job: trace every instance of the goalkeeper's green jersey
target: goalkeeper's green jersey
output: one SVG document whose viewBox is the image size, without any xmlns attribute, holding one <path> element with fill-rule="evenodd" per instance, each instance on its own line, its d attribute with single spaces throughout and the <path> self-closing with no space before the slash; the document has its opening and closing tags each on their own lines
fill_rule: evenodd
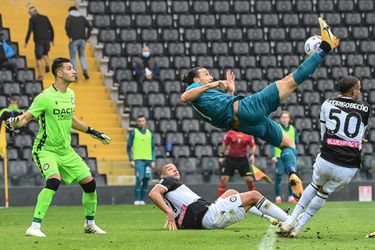
<svg viewBox="0 0 375 250">
<path fill-rule="evenodd" d="M 52 85 L 36 96 L 28 111 L 32 114 L 33 117 L 38 118 L 39 122 L 39 132 L 34 142 L 33 153 L 42 150 L 50 151 L 59 154 L 65 154 L 71 147 L 71 135 L 72 121 L 75 109 L 75 96 L 73 90 L 67 87 L 67 91 L 63 93 L 59 91 Z"/>
</svg>

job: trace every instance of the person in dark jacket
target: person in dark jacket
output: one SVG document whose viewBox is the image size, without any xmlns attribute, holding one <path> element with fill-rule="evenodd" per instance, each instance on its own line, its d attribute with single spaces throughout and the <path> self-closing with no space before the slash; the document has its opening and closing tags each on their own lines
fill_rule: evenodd
<svg viewBox="0 0 375 250">
<path fill-rule="evenodd" d="M 80 59 L 81 65 L 85 79 L 89 79 L 89 77 L 87 69 L 87 65 L 84 52 L 86 44 L 87 39 L 89 39 L 91 32 L 91 26 L 86 18 L 79 12 L 75 6 L 69 7 L 69 15 L 66 20 L 65 27 L 67 35 L 69 38 L 70 44 L 69 42 L 70 59 L 72 63 L 75 70 L 77 71 L 77 67 L 76 56 L 77 50 Z"/>
<path fill-rule="evenodd" d="M 31 34 L 33 31 L 33 35 L 35 46 L 36 67 L 38 74 L 37 80 L 43 80 L 43 76 L 42 70 L 43 64 L 42 60 L 46 61 L 45 62 L 45 73 L 48 73 L 50 71 L 49 64 L 49 60 L 48 53 L 50 49 L 50 45 L 53 45 L 54 37 L 54 31 L 50 21 L 47 16 L 39 14 L 35 7 L 30 7 L 29 10 L 30 17 L 29 21 L 29 25 L 27 33 L 25 40 L 25 44 L 24 47 L 26 48 L 28 42 Z"/>
<path fill-rule="evenodd" d="M 7 69 L 11 70 L 14 76 L 16 76 L 15 75 L 17 71 L 17 66 L 15 63 L 8 60 L 6 53 L 3 47 L 3 43 L 9 41 L 4 38 L 4 35 L 1 31 L 0 33 L 0 69 Z"/>
<path fill-rule="evenodd" d="M 156 60 L 157 59 L 152 56 L 150 52 L 150 48 L 148 46 L 144 46 L 142 50 L 142 56 L 140 57 L 135 57 L 133 60 L 134 77 L 139 81 L 148 80 L 158 79 L 159 78 L 160 70 L 157 64 Z"/>
</svg>

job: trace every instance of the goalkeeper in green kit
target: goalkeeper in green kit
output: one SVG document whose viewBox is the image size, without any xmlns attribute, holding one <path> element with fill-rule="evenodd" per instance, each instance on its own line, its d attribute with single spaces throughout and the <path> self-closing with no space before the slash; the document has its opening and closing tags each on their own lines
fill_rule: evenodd
<svg viewBox="0 0 375 250">
<path fill-rule="evenodd" d="M 92 176 L 88 167 L 79 155 L 75 152 L 71 146 L 71 129 L 87 133 L 104 144 L 109 144 L 111 139 L 106 135 L 89 127 L 83 123 L 74 116 L 75 106 L 75 96 L 73 90 L 67 87 L 77 79 L 75 71 L 69 59 L 63 58 L 58 58 L 53 61 L 52 70 L 56 82 L 36 96 L 28 111 L 21 115 L 14 118 L 9 118 L 6 122 L 7 128 L 11 129 L 23 127 L 30 121 L 36 117 L 39 121 L 39 132 L 35 140 L 32 152 L 34 161 L 39 168 L 46 181 L 46 185 L 40 192 L 38 196 L 32 224 L 26 231 L 26 235 L 30 236 L 45 237 L 46 235 L 40 230 L 42 221 L 59 186 L 62 179 L 67 184 L 79 183 L 83 190 L 82 204 L 84 208 L 86 219 L 84 226 L 84 233 L 91 233 L 102 234 L 106 233 L 95 224 L 94 220 L 97 204 L 96 183 Z"/>
</svg>

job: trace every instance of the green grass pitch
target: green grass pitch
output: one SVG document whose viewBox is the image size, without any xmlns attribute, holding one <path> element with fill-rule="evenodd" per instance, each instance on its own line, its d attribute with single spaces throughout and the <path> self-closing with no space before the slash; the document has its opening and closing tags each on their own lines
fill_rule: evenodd
<svg viewBox="0 0 375 250">
<path fill-rule="evenodd" d="M 23 236 L 30 223 L 34 207 L 20 207 L 5 209 L 0 209 L 0 249 L 117 249 L 252 249 L 369 249 L 375 249 L 375 239 L 364 238 L 366 234 L 375 230 L 375 203 L 343 202 L 327 202 L 326 206 L 312 219 L 298 238 L 292 239 L 274 237 L 275 229 L 265 220 L 248 214 L 246 220 L 222 230 L 180 230 L 176 232 L 170 232 L 164 229 L 165 215 L 153 205 L 141 206 L 124 205 L 102 206 L 98 207 L 96 222 L 101 227 L 107 231 L 107 235 L 87 235 L 83 233 L 83 208 L 79 206 L 52 206 L 48 212 L 42 228 L 47 237 L 43 239 Z"/>
</svg>

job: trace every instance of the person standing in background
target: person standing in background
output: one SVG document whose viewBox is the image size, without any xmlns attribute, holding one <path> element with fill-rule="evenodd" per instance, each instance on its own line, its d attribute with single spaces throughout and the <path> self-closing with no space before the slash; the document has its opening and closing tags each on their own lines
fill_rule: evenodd
<svg viewBox="0 0 375 250">
<path fill-rule="evenodd" d="M 222 172 L 221 181 L 218 187 L 218 198 L 225 192 L 226 188 L 229 178 L 233 176 L 235 170 L 239 170 L 238 171 L 241 177 L 243 177 L 248 187 L 249 191 L 255 190 L 255 186 L 254 181 L 252 175 L 252 169 L 251 164 L 253 164 L 255 156 L 256 146 L 253 136 L 232 130 L 229 130 L 226 134 L 222 145 L 220 151 L 220 155 L 219 162 L 223 165 Z M 248 146 L 252 147 L 251 148 L 251 155 L 247 158 L 248 152 Z M 225 159 L 224 157 L 227 147 L 229 147 L 229 151 L 227 156 Z"/>
<path fill-rule="evenodd" d="M 281 186 L 283 174 L 287 174 L 287 169 L 282 160 L 280 160 L 281 154 L 281 150 L 276 147 L 272 147 L 272 162 L 276 164 L 275 187 L 275 192 L 276 198 L 275 203 L 278 204 L 282 203 Z M 299 143 L 299 137 L 296 128 L 290 123 L 291 117 L 289 111 L 282 111 L 280 117 L 280 121 L 279 125 L 283 133 L 287 135 L 294 140 L 296 145 Z M 293 195 L 293 193 L 290 185 L 288 185 L 289 194 L 288 198 L 288 202 L 293 203 L 297 202 Z"/>
<path fill-rule="evenodd" d="M 54 30 L 47 16 L 39 14 L 35 7 L 30 7 L 29 10 L 30 17 L 29 21 L 29 25 L 26 37 L 25 39 L 25 43 L 24 47 L 26 48 L 31 34 L 33 32 L 35 47 L 36 67 L 38 75 L 36 80 L 43 80 L 43 75 L 42 71 L 43 63 L 43 59 L 45 63 L 45 73 L 48 73 L 50 70 L 48 53 L 50 49 L 50 45 L 53 45 L 54 37 Z"/>
<path fill-rule="evenodd" d="M 137 126 L 129 135 L 128 139 L 127 148 L 128 156 L 130 161 L 131 167 L 135 168 L 135 175 L 136 179 L 134 197 L 134 205 L 145 205 L 145 201 L 148 190 L 148 183 L 151 177 L 152 172 L 151 168 L 154 169 L 156 165 L 155 164 L 155 147 L 154 143 L 153 134 L 150 130 L 145 127 L 147 122 L 145 116 L 139 115 L 136 120 Z"/>
<path fill-rule="evenodd" d="M 85 56 L 85 52 L 86 42 L 89 38 L 91 36 L 91 32 L 92 28 L 88 21 L 78 10 L 74 5 L 69 8 L 69 15 L 66 20 L 65 27 L 66 32 L 69 39 L 69 43 L 70 59 L 72 63 L 75 70 L 77 71 L 77 67 L 76 56 L 78 50 L 78 53 L 85 80 L 89 79 L 88 71 Z"/>
</svg>

